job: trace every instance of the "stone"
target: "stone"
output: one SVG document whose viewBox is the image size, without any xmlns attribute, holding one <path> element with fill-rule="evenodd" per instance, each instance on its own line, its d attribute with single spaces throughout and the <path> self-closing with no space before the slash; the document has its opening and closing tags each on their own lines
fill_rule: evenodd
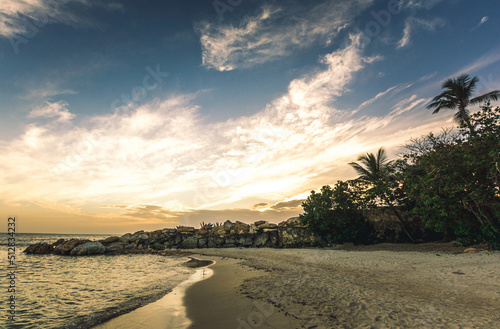
<svg viewBox="0 0 500 329">
<path fill-rule="evenodd" d="M 116 236 L 113 236 L 109 237 L 101 241 L 100 242 L 104 245 L 106 246 L 111 244 L 114 243 L 121 241 L 120 239 L 121 238 Z"/>
<path fill-rule="evenodd" d="M 194 249 L 198 247 L 198 239 L 194 236 L 190 236 L 188 237 L 183 239 L 182 243 L 181 244 L 181 248 L 186 249 Z"/>
<path fill-rule="evenodd" d="M 227 220 L 223 225 L 224 230 L 230 232 L 233 228 L 234 230 L 234 224 L 229 220 Z"/>
<path fill-rule="evenodd" d="M 479 252 L 477 248 L 468 248 L 464 250 L 464 253 L 475 254 Z"/>
<path fill-rule="evenodd" d="M 248 233 L 250 228 L 251 227 L 247 224 L 239 221 L 236 221 L 235 225 L 234 223 L 234 227 L 235 233 L 240 234 Z"/>
<path fill-rule="evenodd" d="M 256 227 L 260 227 L 258 226 L 268 223 L 265 221 L 258 221 L 254 222 L 254 224 Z"/>
<path fill-rule="evenodd" d="M 223 236 L 215 236 L 213 240 L 216 245 L 221 245 L 225 243 L 225 237 Z"/>
<path fill-rule="evenodd" d="M 132 236 L 131 232 L 123 235 L 120 237 L 120 239 L 123 243 L 124 242 L 128 243 L 131 242 Z"/>
<path fill-rule="evenodd" d="M 33 244 L 27 247 L 24 251 L 25 253 L 30 254 L 49 254 L 53 251 L 54 247 L 53 245 L 46 243 L 36 243 L 38 244 Z"/>
<path fill-rule="evenodd" d="M 62 244 L 54 248 L 54 249 L 51 254 L 60 255 L 69 255 L 72 250 L 76 247 L 80 245 L 91 241 L 89 240 L 73 239 L 69 239 L 71 240 L 66 241 Z"/>
<path fill-rule="evenodd" d="M 130 246 L 132 246 L 127 243 L 125 243 L 121 241 L 117 242 L 115 242 L 104 247 L 106 248 L 105 252 L 108 253 L 118 254 L 122 252 L 122 251 L 126 249 L 126 247 Z"/>
<path fill-rule="evenodd" d="M 277 229 L 278 227 L 278 225 L 271 223 L 266 223 L 256 226 L 260 229 Z"/>
<path fill-rule="evenodd" d="M 177 232 L 179 233 L 188 234 L 186 233 L 191 233 L 191 234 L 195 233 L 195 228 L 193 227 L 180 226 L 178 227 L 177 228 Z"/>
<path fill-rule="evenodd" d="M 81 244 L 71 250 L 70 255 L 75 256 L 79 256 L 94 255 L 101 254 L 105 253 L 106 249 L 106 247 L 99 242 L 86 242 L 88 243 Z"/>
<path fill-rule="evenodd" d="M 226 232 L 224 228 L 224 226 L 216 226 L 212 228 L 211 233 L 215 235 L 219 235 L 226 234 Z"/>
<path fill-rule="evenodd" d="M 155 238 L 161 236 L 163 234 L 162 230 L 155 230 L 157 231 L 153 231 L 148 233 L 150 239 L 151 238 Z"/>
<path fill-rule="evenodd" d="M 214 237 L 209 237 L 207 243 L 207 247 L 210 248 L 217 248 L 217 245 L 214 241 Z"/>
<path fill-rule="evenodd" d="M 174 235 L 178 232 L 177 231 L 176 229 L 172 229 L 166 228 L 167 229 L 163 229 L 162 232 L 167 235 Z"/>
<path fill-rule="evenodd" d="M 263 233 L 261 234 L 256 236 L 254 240 L 256 248 L 257 247 L 263 247 L 269 238 L 268 233 Z"/>
<path fill-rule="evenodd" d="M 207 244 L 208 240 L 207 238 L 199 238 L 198 241 L 198 248 L 207 248 Z"/>
</svg>

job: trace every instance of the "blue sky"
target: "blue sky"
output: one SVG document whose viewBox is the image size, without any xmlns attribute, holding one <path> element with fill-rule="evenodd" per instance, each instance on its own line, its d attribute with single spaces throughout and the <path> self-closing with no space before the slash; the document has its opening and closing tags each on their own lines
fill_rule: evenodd
<svg viewBox="0 0 500 329">
<path fill-rule="evenodd" d="M 372 152 L 384 145 L 393 157 L 409 139 L 454 125 L 451 111 L 433 115 L 424 107 L 439 91 L 443 80 L 464 73 L 480 77 L 477 93 L 500 89 L 500 8 L 495 0 L 466 1 L 462 0 L 251 1 L 247 0 L 195 1 L 7 0 L 0 2 L 0 110 L 2 114 L 0 134 L 1 167 L 0 214 L 21 217 L 28 232 L 124 232 L 230 219 L 248 221 L 263 219 L 276 222 L 301 213 L 300 203 L 312 189 L 356 176 L 347 164 L 361 153 Z"/>
</svg>

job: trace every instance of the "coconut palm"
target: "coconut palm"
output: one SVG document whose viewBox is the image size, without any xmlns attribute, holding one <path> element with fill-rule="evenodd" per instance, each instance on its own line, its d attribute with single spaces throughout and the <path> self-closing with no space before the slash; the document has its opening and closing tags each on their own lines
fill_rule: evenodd
<svg viewBox="0 0 500 329">
<path fill-rule="evenodd" d="M 366 183 L 375 183 L 386 171 L 391 162 L 389 162 L 384 148 L 380 148 L 375 156 L 373 153 L 367 153 L 358 157 L 357 161 L 361 163 L 353 162 L 349 163 L 356 171 L 360 175 L 357 179 Z"/>
<path fill-rule="evenodd" d="M 467 73 L 456 78 L 451 78 L 445 81 L 442 85 L 443 92 L 439 95 L 433 98 L 432 102 L 426 107 L 429 109 L 434 109 L 433 114 L 437 113 L 442 109 L 459 109 L 454 116 L 458 123 L 467 125 L 471 133 L 474 133 L 474 128 L 471 123 L 469 117 L 468 105 L 473 105 L 490 100 L 497 100 L 500 95 L 500 91 L 496 90 L 473 98 L 471 98 L 479 80 L 476 76 L 470 77 Z"/>
<path fill-rule="evenodd" d="M 404 231 L 411 241 L 414 241 L 403 218 L 395 206 L 395 202 L 391 199 L 389 190 L 390 188 L 387 182 L 394 181 L 389 175 L 389 171 L 392 161 L 389 161 L 384 148 L 379 148 L 376 155 L 372 153 L 367 153 L 358 157 L 357 162 L 353 162 L 349 163 L 356 171 L 359 175 L 357 179 L 358 180 L 373 186 L 373 190 L 376 194 L 395 215 L 398 219 Z"/>
</svg>

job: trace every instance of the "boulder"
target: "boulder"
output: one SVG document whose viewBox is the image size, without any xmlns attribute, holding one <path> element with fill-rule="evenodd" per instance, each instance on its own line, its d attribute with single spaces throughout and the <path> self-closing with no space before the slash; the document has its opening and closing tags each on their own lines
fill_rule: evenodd
<svg viewBox="0 0 500 329">
<path fill-rule="evenodd" d="M 263 224 L 262 224 L 258 226 L 256 226 L 260 229 L 277 229 L 278 227 L 278 225 L 271 223 L 265 223 Z"/>
<path fill-rule="evenodd" d="M 190 236 L 188 237 L 183 239 L 182 243 L 181 244 L 181 248 L 186 249 L 194 249 L 198 247 L 198 239 L 194 236 Z"/>
<path fill-rule="evenodd" d="M 226 232 L 224 228 L 224 226 L 220 225 L 222 226 L 216 226 L 212 228 L 211 233 L 215 235 L 219 235 L 226 234 Z"/>
<path fill-rule="evenodd" d="M 112 236 L 100 241 L 103 245 L 107 246 L 113 243 L 120 242 L 120 237 L 114 236 Z"/>
<path fill-rule="evenodd" d="M 223 225 L 224 230 L 230 232 L 233 228 L 234 230 L 234 224 L 229 220 L 227 220 Z"/>
<path fill-rule="evenodd" d="M 177 232 L 185 234 L 194 234 L 195 232 L 195 228 L 193 227 L 192 227 L 181 226 L 177 227 Z"/>
<path fill-rule="evenodd" d="M 99 242 L 86 242 L 88 243 L 81 244 L 76 247 L 72 250 L 71 249 L 70 255 L 75 256 L 81 256 L 92 255 L 101 254 L 105 253 L 106 249 L 106 247 Z"/>
<path fill-rule="evenodd" d="M 250 226 L 248 224 L 238 221 L 235 222 L 234 227 L 235 233 L 240 234 L 248 233 L 249 231 Z"/>
<path fill-rule="evenodd" d="M 52 254 L 59 255 L 69 255 L 72 250 L 76 247 L 80 245 L 91 241 L 89 240 L 73 239 L 69 239 L 71 240 L 66 241 L 60 245 L 56 246 L 52 252 Z"/>
<path fill-rule="evenodd" d="M 120 238 L 120 239 L 123 243 L 124 242 L 128 243 L 132 241 L 132 234 L 130 233 L 128 233 L 123 235 Z"/>
<path fill-rule="evenodd" d="M 254 225 L 258 228 L 259 226 L 268 223 L 265 221 L 257 221 L 253 223 L 255 224 Z"/>
<path fill-rule="evenodd" d="M 24 251 L 25 253 L 30 254 L 49 254 L 53 251 L 54 247 L 55 246 L 45 243 L 36 243 L 38 244 L 33 244 L 27 247 Z"/>
<path fill-rule="evenodd" d="M 261 234 L 256 236 L 254 240 L 255 246 L 258 247 L 263 247 L 268 240 L 269 236 L 268 233 L 263 233 Z"/>
<path fill-rule="evenodd" d="M 119 241 L 110 244 L 106 246 L 106 253 L 109 253 L 118 254 L 125 250 L 126 250 L 126 248 L 130 246 L 133 247 L 133 246 L 127 243 L 121 242 L 123 241 Z"/>
<path fill-rule="evenodd" d="M 176 231 L 178 230 L 174 229 L 167 228 L 162 230 L 163 234 L 167 235 L 171 236 L 169 235 L 174 235 L 178 232 Z"/>
<path fill-rule="evenodd" d="M 148 234 L 150 238 L 155 238 L 161 236 L 163 234 L 162 230 L 158 230 L 150 232 Z"/>
</svg>

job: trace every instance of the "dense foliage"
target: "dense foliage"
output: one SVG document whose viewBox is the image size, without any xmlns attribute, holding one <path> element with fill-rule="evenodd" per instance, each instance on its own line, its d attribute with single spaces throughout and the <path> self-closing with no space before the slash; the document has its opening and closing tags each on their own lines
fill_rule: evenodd
<svg viewBox="0 0 500 329">
<path fill-rule="evenodd" d="M 330 242 L 365 242 L 367 238 L 367 225 L 360 210 L 376 207 L 384 207 L 395 214 L 409 238 L 413 240 L 406 227 L 406 219 L 401 214 L 401 210 L 423 221 L 426 227 L 442 233 L 451 239 L 455 239 L 463 245 L 468 245 L 485 242 L 496 249 L 500 249 L 500 108 L 493 109 L 487 104 L 479 111 L 469 116 L 456 133 L 446 130 L 440 135 L 436 136 L 432 134 L 419 139 L 413 139 L 407 147 L 408 151 L 395 161 L 388 163 L 382 148 L 376 155 L 368 154 L 360 156 L 357 163 L 350 163 L 360 175 L 358 179 L 345 182 L 339 181 L 334 187 L 324 186 L 318 194 L 314 190 L 303 204 L 304 213 L 301 217 L 303 223 L 308 224 L 311 230 Z"/>
<path fill-rule="evenodd" d="M 408 162 L 405 178 L 405 188 L 409 199 L 413 201 L 412 214 L 417 215 L 431 228 L 451 235 L 464 245 L 487 242 L 496 248 L 500 248 L 500 188 L 499 182 L 500 174 L 499 168 L 500 152 L 500 109 L 485 106 L 478 112 L 470 116 L 470 123 L 474 128 L 474 133 L 470 134 L 470 129 L 461 129 L 457 135 L 438 138 L 430 135 L 414 143 L 420 145 L 427 145 L 428 149 L 421 152 L 409 152 L 404 156 Z"/>
<path fill-rule="evenodd" d="M 311 230 L 315 232 L 325 241 L 329 243 L 336 243 L 349 242 L 362 243 L 367 242 L 368 236 L 368 227 L 361 210 L 364 206 L 360 193 L 360 185 L 355 181 L 349 181 L 347 182 L 339 181 L 333 188 L 327 185 L 322 187 L 320 194 L 312 190 L 311 194 L 303 204 L 304 212 L 300 217 L 303 224 L 307 224 Z"/>
</svg>

